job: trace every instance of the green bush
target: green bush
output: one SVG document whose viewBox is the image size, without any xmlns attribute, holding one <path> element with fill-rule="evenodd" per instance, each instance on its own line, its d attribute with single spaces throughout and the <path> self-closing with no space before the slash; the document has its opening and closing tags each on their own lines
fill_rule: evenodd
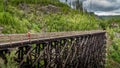
<svg viewBox="0 0 120 68">
<path fill-rule="evenodd" d="M 3 0 L 0 0 L 0 12 L 3 12 L 4 8 Z"/>
<path fill-rule="evenodd" d="M 16 61 L 15 63 L 13 56 L 14 58 L 15 52 L 16 51 L 12 51 L 10 54 L 6 54 L 6 56 L 8 63 L 6 64 L 2 63 L 4 64 L 0 64 L 0 68 L 18 68 Z"/>
<path fill-rule="evenodd" d="M 5 27 L 4 28 L 3 33 L 23 33 L 28 31 L 27 26 L 26 28 L 26 23 L 28 22 L 23 22 L 20 20 L 19 19 L 19 18 L 12 16 L 10 13 L 6 12 L 1 12 L 0 15 L 0 22 L 1 26 Z M 23 27 L 24 27 L 24 28 L 23 29 Z"/>
</svg>

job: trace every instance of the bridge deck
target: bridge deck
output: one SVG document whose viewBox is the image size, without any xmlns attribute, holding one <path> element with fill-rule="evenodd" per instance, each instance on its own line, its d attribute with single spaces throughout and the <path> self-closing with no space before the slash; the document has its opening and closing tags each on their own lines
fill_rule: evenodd
<svg viewBox="0 0 120 68">
<path fill-rule="evenodd" d="M 105 33 L 105 31 L 99 30 L 95 30 L 91 31 L 79 31 L 65 32 L 52 32 L 42 33 L 30 34 L 30 36 L 29 38 L 27 34 L 12 34 L 0 35 L 0 50 L 6 48 L 20 47 L 22 43 L 24 45 L 25 44 L 34 43 L 32 44 L 39 42 L 44 42 L 48 40 L 53 40 L 67 38 L 75 37 L 80 36 L 91 35 Z"/>
</svg>

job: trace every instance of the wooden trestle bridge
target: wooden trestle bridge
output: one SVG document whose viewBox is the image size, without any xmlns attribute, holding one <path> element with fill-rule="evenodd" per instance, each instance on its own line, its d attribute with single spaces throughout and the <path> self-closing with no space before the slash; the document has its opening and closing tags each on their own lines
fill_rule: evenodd
<svg viewBox="0 0 120 68">
<path fill-rule="evenodd" d="M 99 31 L 93 31 L 75 32 L 55 32 L 47 33 L 29 34 L 31 35 L 25 34 L 16 34 L 0 35 L 0 55 L 2 55 L 2 57 L 7 63 L 7 60 L 4 54 L 4 53 L 11 52 L 11 50 L 17 51 L 16 52 L 15 56 L 14 54 L 15 62 L 19 63 L 18 64 L 18 68 L 105 68 L 106 49 L 106 33 L 107 32 L 98 30 Z"/>
</svg>

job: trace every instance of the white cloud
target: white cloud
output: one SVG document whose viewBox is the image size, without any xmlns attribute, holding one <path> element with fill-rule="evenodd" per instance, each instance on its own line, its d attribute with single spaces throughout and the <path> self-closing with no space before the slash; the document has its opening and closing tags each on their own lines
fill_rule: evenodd
<svg viewBox="0 0 120 68">
<path fill-rule="evenodd" d="M 101 16 L 102 15 L 106 16 L 111 15 L 120 15 L 120 0 L 86 0 L 88 1 L 84 1 L 83 5 L 84 4 L 83 6 L 89 11 L 92 11 L 93 12 L 97 15 Z"/>
<path fill-rule="evenodd" d="M 80 0 L 78 1 L 83 1 L 83 5 L 84 9 L 88 9 L 86 10 L 90 12 L 95 12 L 97 14 L 103 15 L 108 13 L 108 15 L 112 14 L 110 15 L 115 15 L 120 13 L 120 0 Z M 72 1 L 73 2 L 77 1 L 75 0 L 67 0 L 68 2 L 68 4 Z M 65 2 L 66 0 L 60 0 Z M 73 4 L 72 7 L 74 6 Z M 98 12 L 99 12 L 99 13 L 98 14 Z"/>
<path fill-rule="evenodd" d="M 120 0 L 87 0 L 86 2 L 85 0 L 83 4 L 86 9 L 88 9 L 88 11 L 109 11 L 114 10 L 120 8 Z"/>
</svg>

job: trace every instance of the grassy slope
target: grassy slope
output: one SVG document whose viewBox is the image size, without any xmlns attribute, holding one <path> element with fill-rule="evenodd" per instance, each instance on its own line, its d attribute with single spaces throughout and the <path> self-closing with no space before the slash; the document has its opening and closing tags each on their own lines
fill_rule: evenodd
<svg viewBox="0 0 120 68">
<path fill-rule="evenodd" d="M 119 33 L 120 33 L 120 17 L 108 17 L 100 19 L 103 21 L 100 23 L 100 25 L 102 28 L 106 28 L 107 34 L 107 44 L 108 42 L 107 47 L 107 61 L 106 68 L 120 68 L 120 58 L 119 60 L 120 56 L 120 52 L 119 54 L 120 50 L 120 38 L 118 38 L 116 34 Z M 116 23 L 118 27 L 112 27 L 111 23 L 112 25 L 112 23 Z"/>
<path fill-rule="evenodd" d="M 120 58 L 119 60 L 120 56 L 120 52 L 119 54 L 120 50 L 120 39 L 118 36 L 117 38 L 117 33 L 120 33 L 120 17 L 115 18 L 117 17 L 110 17 L 106 19 L 106 18 L 101 19 L 104 21 L 101 23 L 101 26 L 106 28 L 107 33 L 107 37 L 108 41 L 106 42 L 108 42 L 107 49 L 107 61 L 106 68 L 120 68 Z M 117 24 L 119 26 L 117 27 L 113 27 L 115 28 L 111 27 L 111 25 L 113 22 Z"/>
<path fill-rule="evenodd" d="M 48 31 L 46 32 L 61 31 L 69 31 L 82 30 L 86 30 L 99 29 L 98 20 L 93 17 L 95 16 L 88 17 L 88 14 L 83 14 L 78 12 L 78 11 L 71 9 L 66 5 L 57 1 L 52 1 L 51 3 L 51 0 L 38 0 L 38 2 L 34 1 L 24 0 L 25 1 L 24 3 L 28 3 L 24 5 L 30 6 L 28 7 L 24 10 L 19 7 L 20 3 L 22 3 L 23 4 L 23 0 L 10 0 L 8 3 L 7 7 L 6 12 L 0 12 L 0 26 L 4 28 L 2 32 L 5 33 L 25 33 L 29 31 L 34 32 L 41 32 L 41 31 L 45 32 Z M 58 7 L 59 11 L 55 13 L 49 12 L 51 13 L 46 13 L 45 9 L 44 11 L 43 11 L 37 9 L 40 9 L 42 5 L 43 6 L 49 5 L 51 4 L 56 7 Z M 39 5 L 39 7 L 35 7 L 37 6 Z M 37 5 L 34 4 L 38 3 L 37 4 Z M 27 6 L 22 6 L 25 7 Z"/>
</svg>

